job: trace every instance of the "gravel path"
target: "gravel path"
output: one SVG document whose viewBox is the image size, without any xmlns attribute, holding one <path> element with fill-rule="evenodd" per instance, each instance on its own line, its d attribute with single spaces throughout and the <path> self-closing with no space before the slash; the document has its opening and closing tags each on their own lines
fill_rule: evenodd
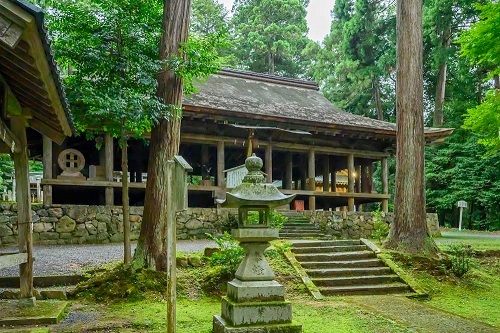
<svg viewBox="0 0 500 333">
<path fill-rule="evenodd" d="M 75 274 L 79 273 L 83 269 L 97 266 L 105 263 L 119 260 L 123 260 L 123 244 L 118 243 L 112 244 L 63 245 L 43 246 L 34 246 L 34 255 L 35 259 L 34 266 L 34 276 L 40 276 Z M 184 241 L 177 241 L 177 250 L 188 253 L 203 251 L 206 246 L 212 247 L 217 245 L 213 241 L 207 240 L 188 240 Z M 19 268 L 16 266 L 0 270 L 0 276 L 19 276 Z M 12 252 L 18 250 L 14 247 L 0 247 L 0 253 Z M 135 249 L 136 244 L 132 244 L 132 254 Z"/>
</svg>

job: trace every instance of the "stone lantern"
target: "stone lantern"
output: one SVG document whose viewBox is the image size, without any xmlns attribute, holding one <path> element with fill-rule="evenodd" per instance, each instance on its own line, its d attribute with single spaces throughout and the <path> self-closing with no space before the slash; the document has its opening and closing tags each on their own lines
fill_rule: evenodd
<svg viewBox="0 0 500 333">
<path fill-rule="evenodd" d="M 282 193 L 272 184 L 265 183 L 265 178 L 261 170 L 263 164 L 261 159 L 254 154 L 245 160 L 245 165 L 249 172 L 240 184 L 227 194 L 225 201 L 220 202 L 223 207 L 238 208 L 238 229 L 231 230 L 233 236 L 245 250 L 245 257 L 236 271 L 235 278 L 227 284 L 227 296 L 223 297 L 221 316 L 215 315 L 213 322 L 213 333 L 297 333 L 302 332 L 302 326 L 292 322 L 292 304 L 284 299 L 284 287 L 274 280 L 275 276 L 264 255 L 264 250 L 270 245 L 269 241 L 277 239 L 279 235 L 279 229 L 270 228 L 269 209 L 289 204 L 295 195 L 286 196 Z M 249 215 L 253 212 L 257 212 L 259 216 L 258 222 L 249 221 Z"/>
</svg>

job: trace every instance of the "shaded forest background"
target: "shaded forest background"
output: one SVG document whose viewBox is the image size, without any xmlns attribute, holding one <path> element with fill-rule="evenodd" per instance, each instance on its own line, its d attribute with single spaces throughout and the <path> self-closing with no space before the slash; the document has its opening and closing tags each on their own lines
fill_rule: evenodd
<svg viewBox="0 0 500 333">
<path fill-rule="evenodd" d="M 454 128 L 454 133 L 443 142 L 426 148 L 426 185 L 427 211 L 438 213 L 441 225 L 456 226 L 458 218 L 457 201 L 464 200 L 468 202 L 463 224 L 469 229 L 500 230 L 500 158 L 500 83 L 498 78 L 500 59 L 500 4 L 465 0 L 424 0 L 423 32 L 424 36 L 424 117 L 426 126 Z M 220 66 L 290 77 L 314 80 L 319 83 L 322 92 L 331 102 L 349 112 L 377 119 L 395 122 L 395 97 L 396 45 L 395 2 L 384 0 L 336 0 L 331 15 L 332 19 L 330 32 L 320 44 L 309 39 L 306 19 L 308 0 L 236 0 L 230 12 L 215 0 L 192 0 L 191 34 L 202 48 L 202 41 L 216 39 Z M 64 45 L 57 43 L 57 1 L 32 1 L 48 9 L 48 19 L 57 55 L 64 54 Z M 10 160 L 0 155 L 0 168 L 3 176 L 10 171 Z M 108 2 L 105 0 L 82 0 L 86 5 L 93 6 Z M 141 3 L 151 3 L 152 12 L 158 9 L 159 0 L 145 0 Z M 119 0 L 114 2 L 129 6 L 136 0 Z M 391 165 L 391 176 L 395 174 L 394 161 Z M 71 98 L 71 80 L 65 82 L 69 87 Z M 158 13 L 150 15 L 153 22 Z M 191 59 L 196 62 L 196 51 Z M 158 22 L 158 34 L 162 26 Z"/>
</svg>

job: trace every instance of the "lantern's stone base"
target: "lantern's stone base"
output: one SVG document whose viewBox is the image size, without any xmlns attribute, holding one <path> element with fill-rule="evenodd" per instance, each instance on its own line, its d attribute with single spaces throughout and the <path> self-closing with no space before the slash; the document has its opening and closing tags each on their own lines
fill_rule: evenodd
<svg viewBox="0 0 500 333">
<path fill-rule="evenodd" d="M 223 297 L 222 304 L 222 316 L 234 326 L 251 325 L 282 324 L 286 324 L 292 322 L 292 310 L 291 303 L 286 301 L 268 302 L 248 302 L 238 303 L 233 301 L 226 297 Z"/>
<path fill-rule="evenodd" d="M 227 284 L 227 294 L 228 298 L 236 302 L 278 301 L 284 301 L 284 288 L 277 281 L 242 281 L 238 279 L 234 279 Z"/>
<path fill-rule="evenodd" d="M 215 315 L 213 319 L 213 332 L 216 333 L 302 333 L 302 326 L 294 323 L 278 324 L 255 325 L 240 327 L 236 327 L 231 325 L 226 321 L 222 317 Z"/>
</svg>

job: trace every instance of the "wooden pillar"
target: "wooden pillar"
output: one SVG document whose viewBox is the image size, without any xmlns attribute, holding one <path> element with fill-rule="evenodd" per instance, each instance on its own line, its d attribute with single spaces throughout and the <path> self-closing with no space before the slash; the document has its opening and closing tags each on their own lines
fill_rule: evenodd
<svg viewBox="0 0 500 333">
<path fill-rule="evenodd" d="M 330 156 L 330 167 L 331 179 L 330 184 L 331 182 L 331 192 L 336 192 L 336 173 L 335 160 L 333 156 Z"/>
<path fill-rule="evenodd" d="M 329 192 L 330 186 L 330 178 L 329 161 L 329 157 L 328 155 L 324 155 L 323 158 L 323 191 L 325 192 Z"/>
<path fill-rule="evenodd" d="M 113 164 L 114 160 L 113 139 L 111 133 L 107 132 L 104 135 L 104 139 L 105 161 L 104 165 L 105 169 L 105 177 L 106 181 L 113 181 Z M 105 205 L 111 206 L 114 205 L 114 196 L 113 187 L 105 187 Z M 122 177 L 127 177 L 127 175 L 122 175 Z"/>
<path fill-rule="evenodd" d="M 292 153 L 288 152 L 287 151 L 285 158 L 285 177 L 284 188 L 288 190 L 292 190 L 293 162 L 293 158 Z"/>
<path fill-rule="evenodd" d="M 347 158 L 348 172 L 348 192 L 350 193 L 354 193 L 355 191 L 355 181 L 354 176 L 355 172 L 354 161 L 354 156 L 353 154 L 349 154 Z M 354 198 L 349 196 L 348 201 L 348 211 L 354 211 Z"/>
<path fill-rule="evenodd" d="M 273 181 L 273 176 L 272 172 L 273 168 L 273 164 L 272 157 L 273 149 L 271 141 L 269 141 L 266 147 L 265 152 L 265 171 L 267 175 L 266 178 L 267 183 L 272 183 Z"/>
<path fill-rule="evenodd" d="M 361 165 L 356 165 L 355 168 L 355 192 L 357 193 L 361 193 L 361 183 L 362 169 Z"/>
<path fill-rule="evenodd" d="M 308 174 L 309 190 L 311 191 L 315 191 L 316 187 L 315 180 L 315 151 L 311 148 L 308 153 Z M 309 197 L 309 210 L 314 210 L 316 209 L 316 205 L 315 196 L 314 197 L 313 195 Z"/>
<path fill-rule="evenodd" d="M 367 161 L 361 165 L 361 187 L 362 193 L 371 193 L 372 189 L 372 176 L 373 170 L 372 163 L 371 161 Z"/>
<path fill-rule="evenodd" d="M 46 136 L 42 134 L 43 142 L 43 154 L 42 158 L 43 170 L 43 179 L 53 179 L 53 163 L 52 165 L 53 157 L 52 140 Z M 52 185 L 43 185 L 43 204 L 45 208 L 52 206 Z"/>
<path fill-rule="evenodd" d="M 300 163 L 299 167 L 300 169 L 300 173 L 301 181 L 300 179 L 301 184 L 300 188 L 301 190 L 305 190 L 307 189 L 306 185 L 307 181 L 307 175 L 305 157 L 302 155 L 300 155 Z"/>
<path fill-rule="evenodd" d="M 388 167 L 388 159 L 384 157 L 381 161 L 382 177 L 382 192 L 383 194 L 387 194 L 389 193 L 389 189 L 388 174 L 389 174 Z M 388 199 L 383 199 L 382 202 L 382 211 L 384 212 L 388 212 Z"/>
<path fill-rule="evenodd" d="M 30 198 L 29 171 L 26 130 L 25 124 L 26 120 L 21 116 L 13 116 L 11 119 L 11 128 L 13 133 L 17 138 L 21 146 L 21 151 L 13 153 L 16 183 L 18 224 L 18 231 L 19 253 L 27 253 L 27 262 L 20 265 L 20 300 L 25 305 L 30 306 L 34 306 L 33 287 L 33 264 L 32 241 L 31 207 Z"/>
<path fill-rule="evenodd" d="M 223 141 L 219 141 L 218 143 L 217 141 L 217 186 L 221 187 L 225 187 L 224 175 L 225 161 L 225 146 Z"/>
</svg>

